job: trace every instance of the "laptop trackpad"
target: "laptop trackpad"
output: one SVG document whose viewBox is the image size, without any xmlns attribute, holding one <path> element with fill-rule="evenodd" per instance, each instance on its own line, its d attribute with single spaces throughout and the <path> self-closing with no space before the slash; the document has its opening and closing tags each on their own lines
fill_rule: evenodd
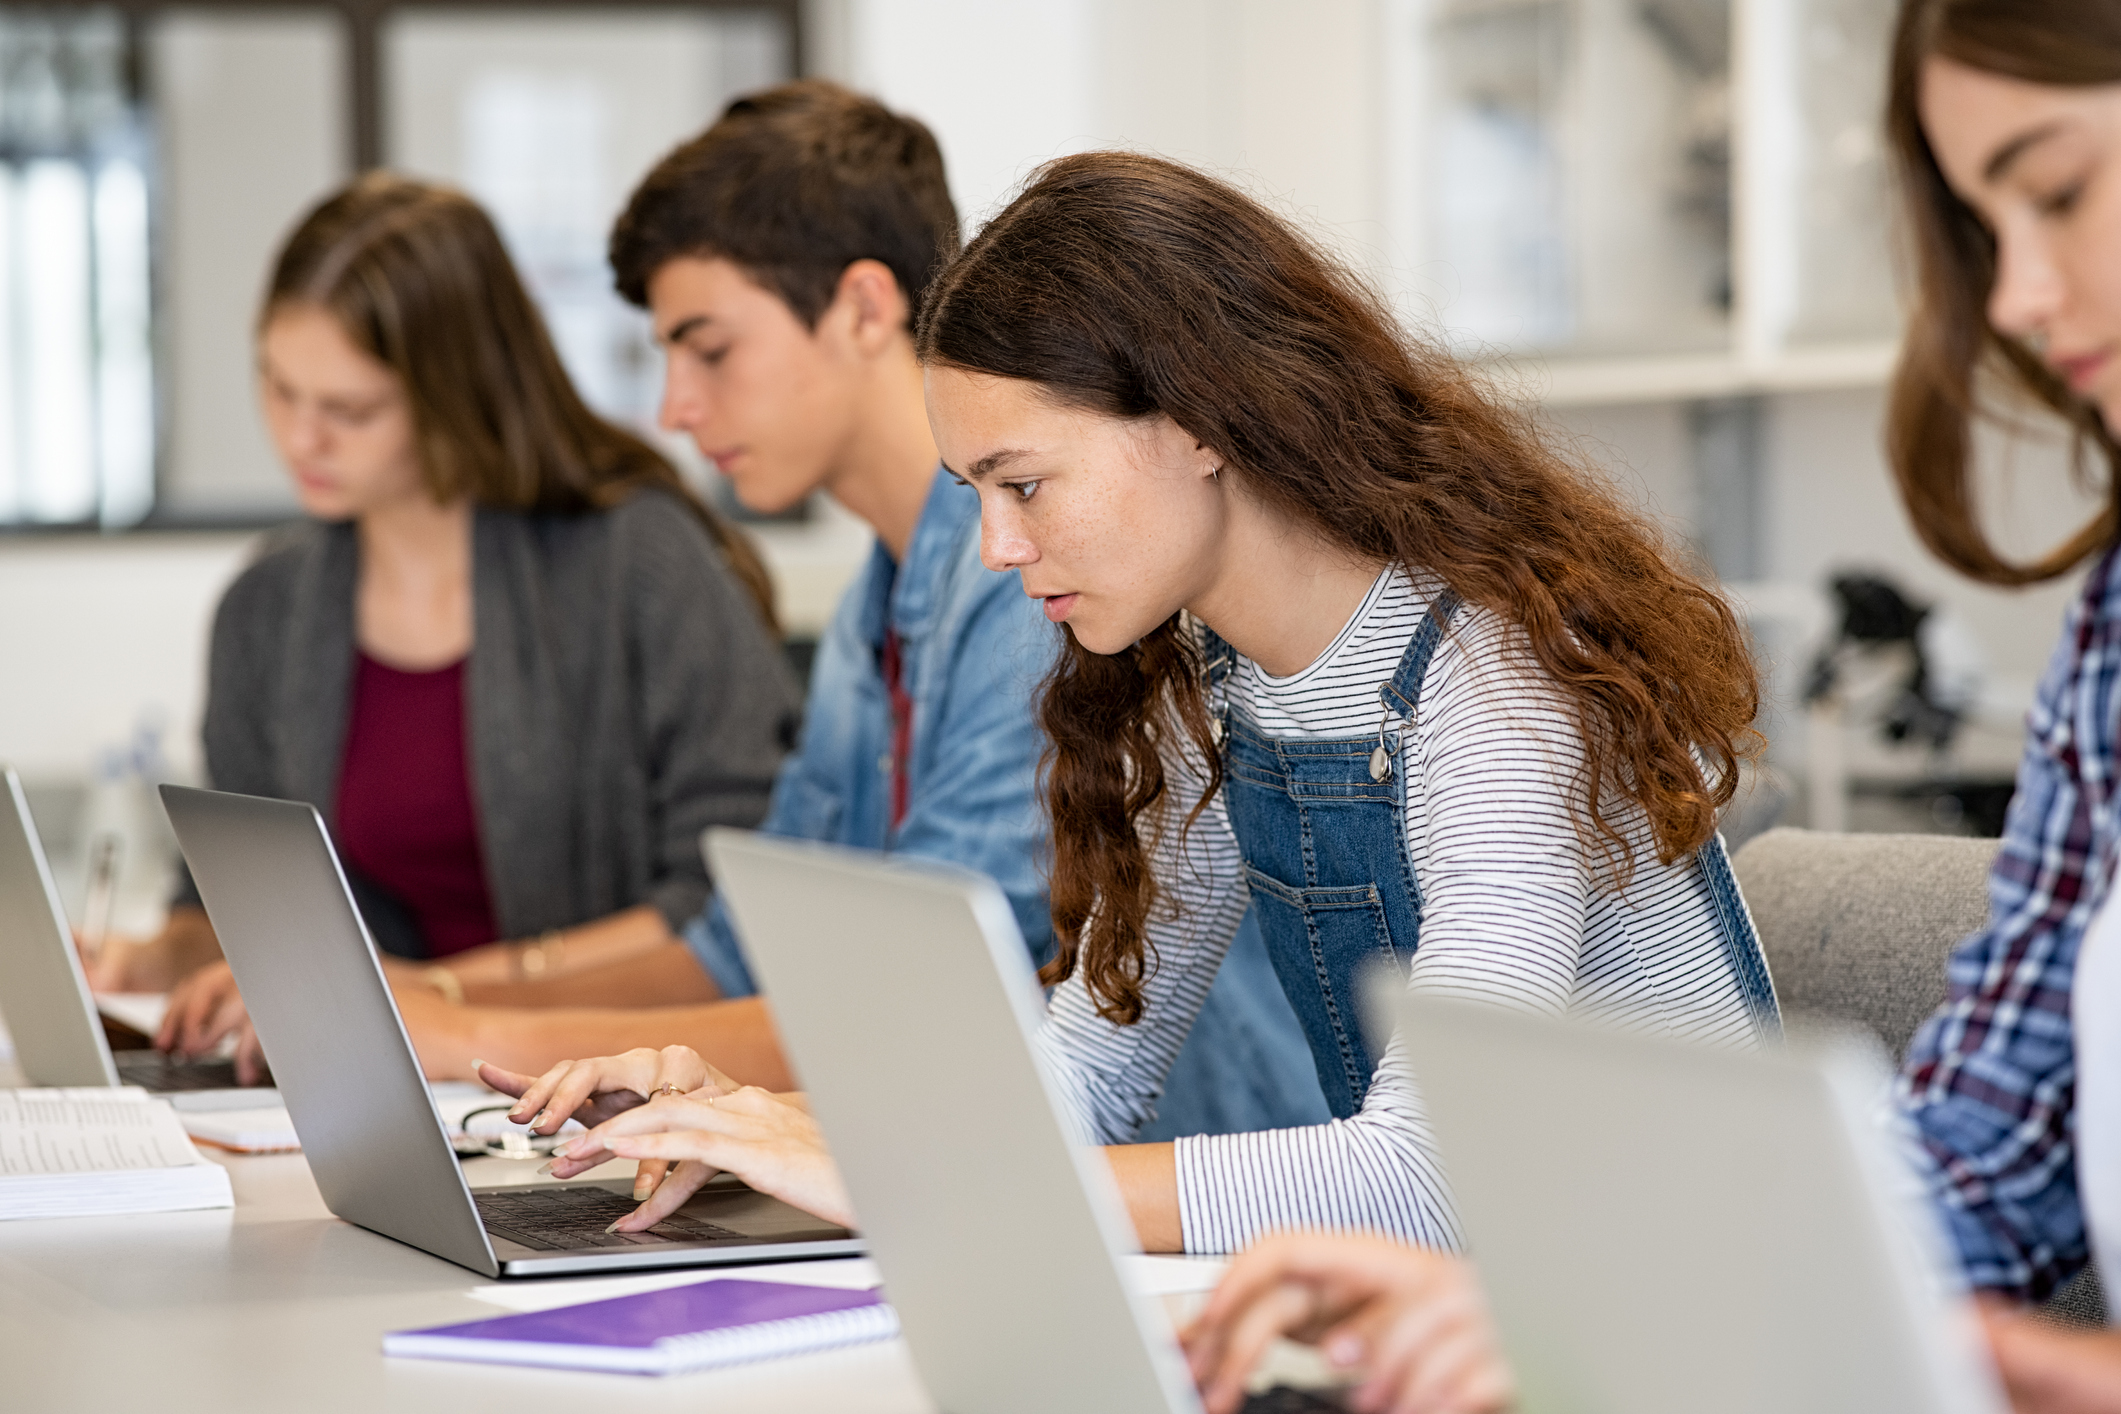
<svg viewBox="0 0 2121 1414">
<path fill-rule="evenodd" d="M 848 1231 L 753 1189 L 725 1175 L 713 1180 L 678 1210 L 679 1214 L 740 1232 L 748 1237 L 784 1241 L 846 1236 Z M 630 1187 L 623 1189 L 630 1196 Z"/>
</svg>

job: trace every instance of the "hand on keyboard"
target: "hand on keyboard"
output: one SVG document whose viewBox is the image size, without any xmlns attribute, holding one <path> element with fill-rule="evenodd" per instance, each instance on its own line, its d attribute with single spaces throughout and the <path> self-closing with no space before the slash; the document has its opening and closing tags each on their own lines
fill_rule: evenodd
<svg viewBox="0 0 2121 1414">
<path fill-rule="evenodd" d="M 620 1247 L 709 1240 L 748 1241 L 735 1231 L 685 1215 L 673 1215 L 643 1231 L 623 1233 L 611 1231 L 614 1222 L 635 1212 L 635 1205 L 623 1196 L 601 1188 L 586 1187 L 569 1189 L 529 1188 L 518 1191 L 486 1191 L 474 1196 L 483 1223 L 490 1234 L 538 1250 L 571 1250 L 588 1247 Z"/>
<path fill-rule="evenodd" d="M 1362 1377 L 1348 1403 L 1361 1409 L 1433 1411 L 1437 1414 L 1491 1414 L 1508 1406 L 1515 1392 L 1471 1264 L 1464 1259 L 1366 1236 L 1296 1233 L 1271 1236 L 1235 1259 L 1198 1317 L 1181 1336 L 1208 1414 L 1236 1414 L 1244 1404 L 1244 1385 L 1272 1342 L 1280 1336 L 1317 1345 L 1332 1365 Z"/>
</svg>

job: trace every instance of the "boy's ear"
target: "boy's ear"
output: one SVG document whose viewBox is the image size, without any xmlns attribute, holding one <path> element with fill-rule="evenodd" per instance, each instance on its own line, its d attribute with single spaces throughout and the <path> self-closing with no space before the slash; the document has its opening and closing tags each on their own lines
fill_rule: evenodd
<svg viewBox="0 0 2121 1414">
<path fill-rule="evenodd" d="M 893 272 L 880 260 L 865 258 L 850 263 L 838 278 L 833 303 L 836 311 L 844 317 L 857 346 L 865 352 L 876 352 L 906 335 L 910 324 L 910 305 Z"/>
</svg>

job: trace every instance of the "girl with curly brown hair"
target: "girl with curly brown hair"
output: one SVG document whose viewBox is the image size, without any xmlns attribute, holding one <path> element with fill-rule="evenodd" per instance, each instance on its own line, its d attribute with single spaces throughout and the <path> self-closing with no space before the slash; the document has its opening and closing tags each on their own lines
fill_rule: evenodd
<svg viewBox="0 0 2121 1414">
<path fill-rule="evenodd" d="M 1057 953 L 1044 1051 L 1070 1084 L 1085 1130 L 1107 1145 L 1148 1246 L 1229 1252 L 1276 1228 L 1370 1229 L 1449 1248 L 1459 1232 L 1415 1096 L 1359 1025 L 1358 975 L 1382 961 L 1418 987 L 1528 1010 L 1605 1015 L 1676 1038 L 1752 1048 L 1777 1029 L 1775 997 L 1714 825 L 1753 738 L 1756 674 L 1734 614 L 1600 478 L 1569 464 L 1444 353 L 1404 336 L 1372 295 L 1289 225 L 1227 184 L 1151 156 L 1096 152 L 1051 163 L 938 280 L 918 329 L 932 421 L 946 464 L 981 490 L 985 562 L 1020 574 L 1067 640 L 1044 696 Z M 1248 902 L 1257 903 L 1277 971 L 1307 1034 L 1334 1122 L 1312 1128 L 1131 1146 Z"/>
<path fill-rule="evenodd" d="M 1275 1229 L 1365 1230 L 1449 1250 L 1460 1232 L 1417 1098 L 1399 1066 L 1359 1026 L 1361 974 L 1384 964 L 1416 987 L 1514 1008 L 1597 1016 L 1681 1040 L 1752 1049 L 1779 1030 L 1776 999 L 1714 824 L 1752 740 L 1756 676 L 1734 615 L 1601 480 L 1565 462 L 1444 354 L 1403 337 L 1373 298 L 1287 224 L 1229 186 L 1168 161 L 1106 152 L 1054 162 L 936 279 L 917 331 L 932 424 L 946 466 L 980 489 L 983 560 L 1021 576 L 1065 638 L 1043 696 L 1056 953 L 1049 1016 L 1039 1040 L 1086 1134 L 1106 1146 L 1145 1249 L 1229 1252 Z M 1305 1128 L 1135 1144 L 1240 921 L 1253 902 L 1334 1119 Z M 648 1226 L 717 1168 L 827 1217 L 853 1220 L 819 1135 L 797 1106 L 747 1091 L 757 1114 L 676 1098 L 626 1112 L 570 1145 L 569 1173 L 614 1154 L 687 1161 L 626 1227 Z M 549 1074 L 524 1099 L 558 1116 L 655 1059 L 645 1051 Z M 687 1083 L 733 1087 L 687 1054 Z"/>
</svg>

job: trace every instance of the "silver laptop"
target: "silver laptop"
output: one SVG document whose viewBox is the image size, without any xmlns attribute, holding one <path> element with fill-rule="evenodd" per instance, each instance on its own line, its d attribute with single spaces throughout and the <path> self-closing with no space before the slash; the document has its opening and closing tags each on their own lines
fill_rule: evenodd
<svg viewBox="0 0 2121 1414">
<path fill-rule="evenodd" d="M 1995 1380 L 1939 1275 L 1942 1237 L 1890 1156 L 1876 1120 L 1884 1079 L 1882 1058 L 1855 1042 L 1799 1039 L 1768 1055 L 1731 1054 L 1408 995 L 1400 983 L 1390 997 L 1527 1410 L 1626 1410 L 1633 1414 L 1865 1414 L 1892 1409 L 1940 1414 L 2004 1414 Z"/>
<path fill-rule="evenodd" d="M 936 1405 L 955 1414 L 1189 1414 L 1200 1407 L 1163 1309 L 1128 1283 L 1115 1255 L 1136 1246 L 1101 1155 L 1074 1142 L 1060 1118 L 1060 1102 L 1028 1044 L 1044 1009 L 1009 902 L 988 878 L 941 865 L 711 829 L 705 849 L 862 1222 L 916 1365 Z"/>
<path fill-rule="evenodd" d="M 30 1084 L 41 1086 L 140 1086 L 158 1093 L 184 1095 L 193 1109 L 277 1103 L 271 1092 L 253 1088 L 241 1091 L 230 1059 L 187 1059 L 144 1048 L 113 1051 L 82 968 L 44 850 L 18 776 L 12 768 L 0 767 L 0 1015 L 5 1017 L 18 1068 Z"/>
<path fill-rule="evenodd" d="M 309 805 L 164 785 L 161 797 L 243 996 L 325 1204 L 343 1219 L 490 1276 L 545 1276 L 603 1270 L 744 1263 L 860 1254 L 865 1244 L 852 1234 L 726 1179 L 710 1184 L 667 1221 L 641 1234 L 609 1234 L 602 1229 L 632 1208 L 629 1180 L 471 1188 L 460 1168 L 322 819 Z"/>
</svg>

